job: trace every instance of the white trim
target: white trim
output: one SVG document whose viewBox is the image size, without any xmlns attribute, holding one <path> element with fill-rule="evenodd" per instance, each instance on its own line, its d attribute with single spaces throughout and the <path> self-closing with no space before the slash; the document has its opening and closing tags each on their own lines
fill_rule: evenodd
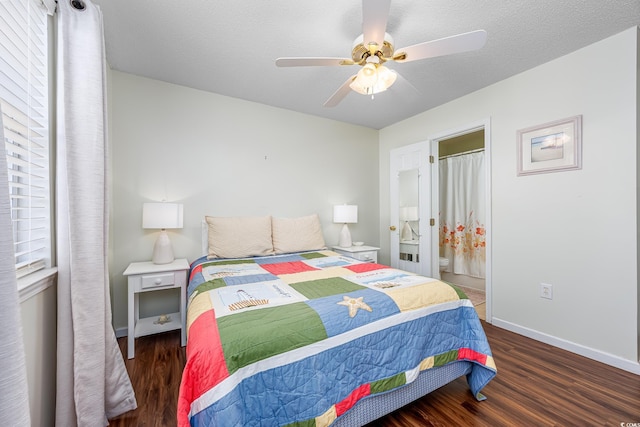
<svg viewBox="0 0 640 427">
<path fill-rule="evenodd" d="M 25 276 L 18 279 L 19 302 L 21 303 L 50 287 L 56 283 L 57 275 L 57 268 L 43 269 Z"/>
<path fill-rule="evenodd" d="M 493 317 L 493 325 L 524 336 L 562 349 L 588 358 L 605 364 L 617 368 L 630 372 L 640 376 L 640 363 L 630 360 L 624 359 L 618 356 L 588 347 L 550 335 L 528 328 L 506 321 Z"/>
</svg>

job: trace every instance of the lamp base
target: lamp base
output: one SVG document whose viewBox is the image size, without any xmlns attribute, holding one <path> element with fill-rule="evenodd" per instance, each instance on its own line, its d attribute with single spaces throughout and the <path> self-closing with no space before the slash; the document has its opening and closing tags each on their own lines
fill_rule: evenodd
<svg viewBox="0 0 640 427">
<path fill-rule="evenodd" d="M 401 241 L 409 241 L 413 240 L 413 234 L 410 226 L 408 221 L 405 221 L 404 225 L 401 232 Z"/>
<path fill-rule="evenodd" d="M 351 247 L 352 245 L 352 241 L 350 232 L 348 228 L 348 225 L 345 223 L 342 228 L 339 237 L 338 247 Z"/>
<path fill-rule="evenodd" d="M 173 252 L 171 243 L 168 235 L 165 230 L 161 230 L 160 234 L 157 239 L 154 246 L 152 260 L 153 264 L 167 264 L 173 262 L 175 258 Z"/>
</svg>

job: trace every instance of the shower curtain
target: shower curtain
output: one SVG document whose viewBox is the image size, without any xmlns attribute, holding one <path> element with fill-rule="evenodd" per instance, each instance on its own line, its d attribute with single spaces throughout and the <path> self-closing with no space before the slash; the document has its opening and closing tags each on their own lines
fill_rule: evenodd
<svg viewBox="0 0 640 427">
<path fill-rule="evenodd" d="M 486 257 L 485 232 L 485 176 L 484 151 L 456 155 L 439 160 L 440 210 L 439 228 L 440 250 L 440 256 L 449 259 L 449 266 L 446 271 L 478 278 L 485 278 L 485 261 Z"/>
<path fill-rule="evenodd" d="M 56 168 L 58 296 L 58 328 L 56 426 L 91 426 L 108 425 L 108 419 L 136 408 L 136 399 L 112 328 L 108 271 L 108 194 L 106 128 L 106 82 L 102 17 L 100 9 L 87 0 L 73 2 L 87 6 L 81 12 L 73 7 L 69 0 L 58 1 L 57 163 Z"/>
</svg>

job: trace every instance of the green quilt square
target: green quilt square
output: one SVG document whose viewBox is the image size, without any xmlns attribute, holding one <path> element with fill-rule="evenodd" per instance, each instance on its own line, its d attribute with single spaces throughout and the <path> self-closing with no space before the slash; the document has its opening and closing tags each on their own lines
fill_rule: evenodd
<svg viewBox="0 0 640 427">
<path fill-rule="evenodd" d="M 376 394 L 388 391 L 403 385 L 406 384 L 406 376 L 404 372 L 402 372 L 394 376 L 384 379 L 372 382 L 370 385 L 371 395 Z"/>
<path fill-rule="evenodd" d="M 327 256 L 321 253 L 317 252 L 313 252 L 309 253 L 304 253 L 300 254 L 300 256 L 306 259 L 310 259 L 327 257 Z"/>
<path fill-rule="evenodd" d="M 458 360 L 458 351 L 459 350 L 455 349 L 435 356 L 434 359 L 434 365 L 435 367 L 440 366 L 442 366 L 454 361 Z"/>
<path fill-rule="evenodd" d="M 230 374 L 243 367 L 260 360 L 314 343 L 327 338 L 327 334 L 323 324 L 316 311 L 303 302 L 236 313 L 217 319 L 225 360 Z"/>
<path fill-rule="evenodd" d="M 219 288 L 226 287 L 226 283 L 223 279 L 219 278 L 215 279 L 205 282 L 204 282 L 196 287 L 192 294 L 194 296 L 201 293 L 206 292 L 210 290 Z"/>
<path fill-rule="evenodd" d="M 333 277 L 335 278 L 330 278 L 314 280 L 290 284 L 294 289 L 309 299 L 313 299 L 340 294 L 344 294 L 367 288 L 340 277 Z"/>
</svg>

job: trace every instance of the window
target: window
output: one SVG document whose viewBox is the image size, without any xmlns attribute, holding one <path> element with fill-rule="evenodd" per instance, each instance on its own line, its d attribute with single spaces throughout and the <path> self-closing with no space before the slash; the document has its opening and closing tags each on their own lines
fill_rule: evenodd
<svg viewBox="0 0 640 427">
<path fill-rule="evenodd" d="M 19 277 L 40 269 L 51 266 L 51 205 L 49 139 L 49 68 L 48 57 L 49 45 L 47 8 L 40 0 L 10 0 L 0 2 L 0 108 L 6 150 L 15 254 L 16 271 Z"/>
</svg>

